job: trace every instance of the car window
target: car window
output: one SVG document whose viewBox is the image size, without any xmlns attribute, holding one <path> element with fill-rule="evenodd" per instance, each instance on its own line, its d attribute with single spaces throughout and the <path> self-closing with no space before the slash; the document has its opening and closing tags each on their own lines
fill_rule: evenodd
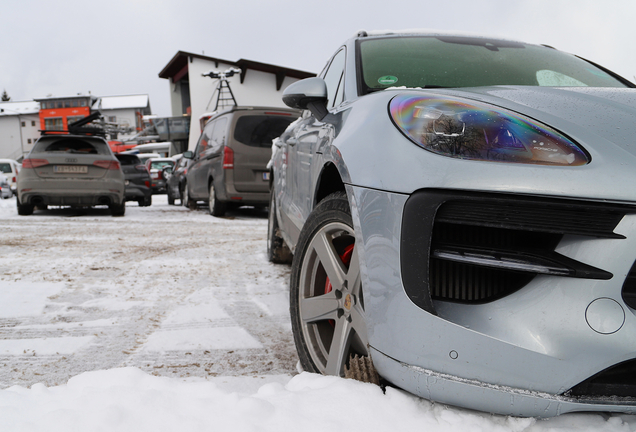
<svg viewBox="0 0 636 432">
<path fill-rule="evenodd" d="M 37 142 L 33 150 L 34 153 L 52 152 L 56 153 L 101 154 L 110 154 L 109 146 L 106 143 L 95 140 L 87 140 L 76 138 L 64 138 L 56 140 L 41 140 Z"/>
<path fill-rule="evenodd" d="M 128 166 L 141 165 L 142 163 L 140 159 L 136 156 L 128 155 L 124 155 L 118 154 L 120 155 L 116 155 L 117 159 L 120 161 L 121 165 Z"/>
<path fill-rule="evenodd" d="M 291 123 L 296 120 L 296 116 L 290 115 L 245 115 L 238 118 L 234 133 L 235 140 L 249 146 L 258 147 L 272 147 L 272 140 L 280 136 Z"/>
<path fill-rule="evenodd" d="M 547 47 L 516 42 L 480 38 L 433 36 L 410 36 L 367 39 L 358 41 L 358 59 L 362 94 L 391 87 L 427 88 L 444 87 L 470 87 L 500 85 L 561 86 L 627 87 L 622 82 L 590 63 L 575 56 Z"/>
<path fill-rule="evenodd" d="M 174 162 L 172 161 L 153 161 L 151 164 L 151 169 L 160 169 L 166 166 L 171 166 L 171 168 L 174 164 Z"/>
<path fill-rule="evenodd" d="M 224 145 L 225 141 L 225 136 L 227 125 L 227 117 L 223 117 L 215 121 L 214 129 L 213 129 L 210 142 L 213 151 L 217 151 Z"/>
<path fill-rule="evenodd" d="M 12 172 L 11 167 L 9 163 L 0 163 L 0 172 L 5 173 L 10 173 Z"/>
<path fill-rule="evenodd" d="M 338 105 L 342 102 L 342 96 L 343 92 L 338 90 L 341 85 L 342 87 L 344 73 L 345 59 L 345 49 L 343 48 L 335 55 L 324 77 L 327 87 L 328 96 L 327 107 L 331 108 Z"/>
</svg>

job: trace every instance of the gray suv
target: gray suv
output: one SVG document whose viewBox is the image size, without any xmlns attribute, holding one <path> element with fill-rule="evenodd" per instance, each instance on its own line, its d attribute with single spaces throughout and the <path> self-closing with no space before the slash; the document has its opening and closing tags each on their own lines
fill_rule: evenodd
<svg viewBox="0 0 636 432">
<path fill-rule="evenodd" d="M 267 164 L 271 156 L 272 140 L 280 135 L 299 115 L 299 111 L 287 109 L 270 107 L 234 107 L 210 118 L 203 131 L 194 151 L 185 152 L 184 157 L 192 160 L 187 173 L 183 199 L 183 203 L 191 209 L 195 209 L 198 201 L 208 202 L 210 214 L 214 216 L 223 216 L 228 207 L 244 205 L 267 206 L 269 202 L 269 172 Z"/>
</svg>

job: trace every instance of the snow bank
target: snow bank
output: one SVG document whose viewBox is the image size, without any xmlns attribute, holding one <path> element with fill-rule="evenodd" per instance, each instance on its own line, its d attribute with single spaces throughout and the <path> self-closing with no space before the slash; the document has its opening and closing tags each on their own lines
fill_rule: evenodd
<svg viewBox="0 0 636 432">
<path fill-rule="evenodd" d="M 132 431 L 136 432 L 187 431 L 230 431 L 237 432 L 270 431 L 275 432 L 296 431 L 406 431 L 411 430 L 453 432 L 499 431 L 530 432 L 554 430 L 565 431 L 631 431 L 636 425 L 635 416 L 613 416 L 608 418 L 594 414 L 571 414 L 547 420 L 526 419 L 488 415 L 431 403 L 391 388 L 384 394 L 379 387 L 350 380 L 304 373 L 294 377 L 284 385 L 277 382 L 267 383 L 251 394 L 225 390 L 219 384 L 222 378 L 211 380 L 183 380 L 151 376 L 134 367 L 84 373 L 73 378 L 65 385 L 48 388 L 41 384 L 34 385 L 29 389 L 17 386 L 0 391 L 0 431 L 61 431 Z M 230 387 L 241 388 L 235 381 Z"/>
</svg>

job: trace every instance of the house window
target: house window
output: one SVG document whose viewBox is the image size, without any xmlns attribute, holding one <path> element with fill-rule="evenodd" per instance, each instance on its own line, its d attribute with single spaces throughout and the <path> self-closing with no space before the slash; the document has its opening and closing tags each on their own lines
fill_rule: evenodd
<svg viewBox="0 0 636 432">
<path fill-rule="evenodd" d="M 60 117 L 56 118 L 45 118 L 45 129 L 48 130 L 63 130 L 63 119 Z"/>
<path fill-rule="evenodd" d="M 29 138 L 27 141 L 29 145 L 30 144 L 32 143 L 32 139 Z"/>
<path fill-rule="evenodd" d="M 25 127 L 25 122 L 23 121 L 21 121 L 21 126 L 24 127 Z"/>
<path fill-rule="evenodd" d="M 116 120 L 116 116 L 109 116 L 108 118 L 108 122 L 115 123 L 116 123 L 117 119 Z"/>
<path fill-rule="evenodd" d="M 36 126 L 36 122 L 35 121 L 31 121 L 31 125 L 32 127 Z"/>
<path fill-rule="evenodd" d="M 67 124 L 69 124 L 69 125 L 75 122 L 84 118 L 84 116 L 68 116 L 67 119 Z"/>
</svg>

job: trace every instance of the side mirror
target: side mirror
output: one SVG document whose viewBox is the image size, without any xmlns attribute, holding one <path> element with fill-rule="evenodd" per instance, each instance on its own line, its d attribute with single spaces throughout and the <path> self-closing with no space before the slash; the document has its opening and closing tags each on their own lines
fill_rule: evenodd
<svg viewBox="0 0 636 432">
<path fill-rule="evenodd" d="M 287 87 L 283 93 L 283 102 L 291 108 L 302 109 L 309 109 L 315 115 L 318 120 L 322 120 L 328 113 L 326 108 L 327 96 L 327 87 L 325 82 L 322 78 L 314 77 L 295 82 Z"/>
<path fill-rule="evenodd" d="M 193 159 L 193 158 L 194 155 L 192 151 L 187 151 L 183 153 L 183 157 L 187 159 Z"/>
</svg>

